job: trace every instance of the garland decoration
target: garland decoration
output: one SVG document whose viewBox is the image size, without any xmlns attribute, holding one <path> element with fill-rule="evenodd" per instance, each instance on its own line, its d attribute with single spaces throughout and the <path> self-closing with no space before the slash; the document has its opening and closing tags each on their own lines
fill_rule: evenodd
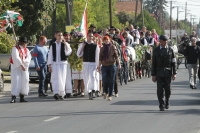
<svg viewBox="0 0 200 133">
<path fill-rule="evenodd" d="M 81 43 L 82 43 L 86 40 L 85 39 L 82 33 L 74 31 L 74 32 L 71 33 L 71 42 L 69 42 L 70 46 L 72 50 L 72 54 L 68 57 L 68 61 L 70 65 L 70 68 L 76 70 L 80 71 L 82 70 L 83 62 L 82 57 L 80 58 L 78 58 L 77 53 L 79 47 Z"/>
</svg>

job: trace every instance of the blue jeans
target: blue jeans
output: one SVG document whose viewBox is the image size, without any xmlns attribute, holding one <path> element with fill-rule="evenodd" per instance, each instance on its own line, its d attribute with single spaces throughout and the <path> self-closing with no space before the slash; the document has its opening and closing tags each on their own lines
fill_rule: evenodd
<svg viewBox="0 0 200 133">
<path fill-rule="evenodd" d="M 39 93 L 43 93 L 44 89 L 44 83 L 46 78 L 47 70 L 47 65 L 46 64 L 44 65 L 40 65 L 40 71 L 37 71 L 39 76 L 39 86 L 38 91 Z"/>
<path fill-rule="evenodd" d="M 102 66 L 101 70 L 102 72 L 102 76 L 103 88 L 106 94 L 109 94 L 109 96 L 112 96 L 112 94 L 114 86 L 115 79 L 116 73 L 116 66 L 114 65 L 110 65 L 112 66 Z"/>
</svg>

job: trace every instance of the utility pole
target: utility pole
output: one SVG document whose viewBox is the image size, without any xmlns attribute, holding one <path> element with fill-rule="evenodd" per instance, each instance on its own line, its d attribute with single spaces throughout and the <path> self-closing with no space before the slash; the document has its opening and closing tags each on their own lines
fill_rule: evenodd
<svg viewBox="0 0 200 133">
<path fill-rule="evenodd" d="M 186 33 L 186 29 L 187 17 L 187 3 L 186 1 L 185 8 L 185 31 Z"/>
<path fill-rule="evenodd" d="M 190 35 L 192 32 L 192 16 L 194 15 L 190 15 Z"/>
<path fill-rule="evenodd" d="M 53 12 L 53 20 L 52 18 L 53 22 L 53 31 L 52 38 L 55 38 L 54 35 L 56 31 L 56 7 Z"/>
<path fill-rule="evenodd" d="M 142 20 L 142 26 L 144 26 L 144 15 L 143 4 L 143 0 L 141 0 L 141 8 Z"/>
<path fill-rule="evenodd" d="M 113 1 L 109 0 L 109 7 L 110 19 L 110 26 L 112 26 L 112 2 Z"/>
<path fill-rule="evenodd" d="M 178 31 L 178 21 L 179 11 L 179 7 L 177 5 L 177 27 L 176 27 Z"/>
<path fill-rule="evenodd" d="M 136 1 L 135 14 L 134 26 L 135 24 L 136 26 L 136 22 L 137 12 L 138 7 L 137 9 L 138 5 L 138 0 L 136 0 Z"/>
<path fill-rule="evenodd" d="M 72 20 L 71 22 L 72 18 L 72 2 L 74 1 L 70 0 L 65 0 L 66 12 L 66 25 L 71 25 L 72 24 Z"/>
<path fill-rule="evenodd" d="M 170 1 L 170 40 L 171 38 L 171 33 L 172 31 L 171 32 L 172 28 L 171 30 L 172 26 L 172 1 Z"/>
</svg>

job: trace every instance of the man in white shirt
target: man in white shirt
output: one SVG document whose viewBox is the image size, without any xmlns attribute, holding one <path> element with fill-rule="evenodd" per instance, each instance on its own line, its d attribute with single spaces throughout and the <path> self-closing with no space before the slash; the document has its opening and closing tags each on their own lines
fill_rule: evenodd
<svg viewBox="0 0 200 133">
<path fill-rule="evenodd" d="M 31 55 L 29 51 L 26 47 L 27 43 L 27 38 L 25 37 L 20 37 L 19 40 L 18 44 L 14 47 L 12 48 L 11 59 L 10 61 L 11 65 L 11 92 L 12 98 L 10 102 L 11 103 L 15 103 L 16 101 L 16 96 L 20 96 L 20 102 L 27 102 L 24 98 L 24 96 L 27 96 L 29 92 L 29 74 L 28 69 L 31 59 Z"/>
<path fill-rule="evenodd" d="M 82 43 L 78 49 L 77 54 L 78 57 L 82 57 L 83 55 L 83 77 L 85 88 L 85 92 L 86 90 L 89 94 L 89 99 L 92 100 L 93 100 L 95 92 L 98 91 L 99 91 L 99 74 L 96 70 L 98 65 L 99 57 L 100 47 L 99 49 L 98 45 L 93 42 L 93 37 L 94 37 L 93 33 L 88 33 L 87 38 L 87 42 Z"/>
<path fill-rule="evenodd" d="M 72 91 L 72 87 L 70 86 L 66 86 L 66 81 L 69 80 L 71 81 L 71 79 L 68 79 L 67 76 L 69 73 L 71 76 L 71 71 L 68 65 L 67 56 L 69 56 L 72 52 L 72 50 L 69 44 L 63 39 L 63 35 L 62 32 L 58 31 L 56 34 L 56 40 L 52 45 L 50 48 L 48 57 L 48 61 L 47 63 L 49 67 L 49 72 L 51 72 L 51 80 L 53 92 L 55 100 L 62 99 L 64 99 L 64 97 L 66 93 L 66 91 L 68 91 L 67 93 L 71 92 Z"/>
</svg>

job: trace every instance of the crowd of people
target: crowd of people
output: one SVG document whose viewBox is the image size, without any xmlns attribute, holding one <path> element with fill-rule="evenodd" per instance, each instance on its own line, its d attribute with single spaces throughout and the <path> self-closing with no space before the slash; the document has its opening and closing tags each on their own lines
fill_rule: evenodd
<svg viewBox="0 0 200 133">
<path fill-rule="evenodd" d="M 171 92 L 171 76 L 174 81 L 176 77 L 176 61 L 175 54 L 171 48 L 167 44 L 168 37 L 162 35 L 158 36 L 155 29 L 147 30 L 144 25 L 140 31 L 139 27 L 131 25 L 127 28 L 121 31 L 113 26 L 104 29 L 100 32 L 97 32 L 95 27 L 92 23 L 89 28 L 86 40 L 80 44 L 77 51 L 72 51 L 70 45 L 71 37 L 71 33 L 58 31 L 55 34 L 55 38 L 51 40 L 49 47 L 49 51 L 45 45 L 47 43 L 47 39 L 44 35 L 39 38 L 39 43 L 35 47 L 32 54 L 39 77 L 38 97 L 44 97 L 49 96 L 44 93 L 44 87 L 47 71 L 51 72 L 51 78 L 50 80 L 55 100 L 62 100 L 69 97 L 79 95 L 84 96 L 87 92 L 91 101 L 97 96 L 103 96 L 104 99 L 112 100 L 113 89 L 115 93 L 114 96 L 117 97 L 119 96 L 117 80 L 118 78 L 117 72 L 121 69 L 121 61 L 118 56 L 127 56 L 125 55 L 119 55 L 118 48 L 125 46 L 133 47 L 137 44 L 145 45 L 154 48 L 152 56 L 152 81 L 157 83 L 157 94 L 159 103 L 159 107 L 161 111 L 169 108 L 169 99 Z M 12 48 L 11 71 L 11 93 L 12 97 L 10 103 L 16 103 L 16 96 L 20 96 L 20 102 L 28 102 L 23 98 L 29 94 L 29 76 L 28 69 L 31 59 L 30 51 L 26 47 L 28 40 L 24 37 L 20 37 L 18 44 Z M 191 71 L 193 69 L 198 70 L 194 65 L 196 60 L 191 62 L 190 59 L 191 53 L 195 53 L 195 57 L 199 55 L 198 52 L 190 51 L 187 46 L 185 52 L 188 59 L 188 68 L 190 75 L 190 83 L 193 88 L 196 83 L 196 79 L 191 78 L 196 74 Z M 83 60 L 83 67 L 81 71 L 75 70 L 70 68 L 70 63 L 68 62 L 68 58 L 72 52 L 76 52 L 77 56 Z M 194 36 L 191 39 L 194 45 Z M 165 102 L 163 101 L 165 91 Z M 197 51 L 197 47 L 193 49 Z"/>
</svg>

